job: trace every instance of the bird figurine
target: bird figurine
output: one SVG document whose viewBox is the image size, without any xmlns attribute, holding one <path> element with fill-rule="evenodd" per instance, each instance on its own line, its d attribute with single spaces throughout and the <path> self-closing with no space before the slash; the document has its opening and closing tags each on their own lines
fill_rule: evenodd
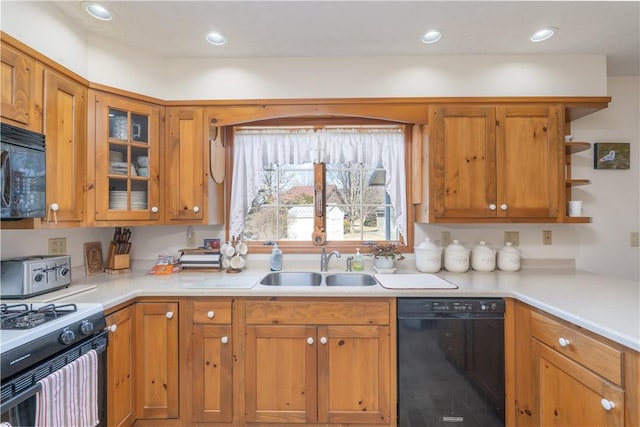
<svg viewBox="0 0 640 427">
<path fill-rule="evenodd" d="M 612 150 L 611 151 L 600 159 L 600 162 L 606 162 L 613 161 L 615 158 L 615 152 L 616 151 Z"/>
</svg>

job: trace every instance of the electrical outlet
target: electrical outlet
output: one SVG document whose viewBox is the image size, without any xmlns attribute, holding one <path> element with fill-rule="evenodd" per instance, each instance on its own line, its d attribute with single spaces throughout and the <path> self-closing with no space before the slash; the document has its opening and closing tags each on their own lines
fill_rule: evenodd
<svg viewBox="0 0 640 427">
<path fill-rule="evenodd" d="M 449 231 L 442 231 L 441 234 L 441 246 L 444 247 L 448 246 L 451 242 L 451 236 Z"/>
<path fill-rule="evenodd" d="M 552 231 L 550 230 L 543 230 L 543 245 L 552 245 Z"/>
<path fill-rule="evenodd" d="M 640 233 L 638 232 L 631 232 L 630 235 L 630 247 L 639 247 L 640 245 Z"/>
<path fill-rule="evenodd" d="M 66 237 L 60 237 L 56 238 L 48 238 L 48 244 L 49 248 L 48 253 L 50 255 L 66 255 Z"/>
<path fill-rule="evenodd" d="M 517 231 L 505 231 L 504 234 L 504 239 L 505 245 L 507 242 L 511 242 L 513 246 L 519 246 L 519 232 Z"/>
<path fill-rule="evenodd" d="M 187 247 L 192 248 L 193 248 L 197 247 L 196 238 L 196 234 L 192 226 L 188 226 L 187 228 L 186 237 L 186 241 Z"/>
</svg>

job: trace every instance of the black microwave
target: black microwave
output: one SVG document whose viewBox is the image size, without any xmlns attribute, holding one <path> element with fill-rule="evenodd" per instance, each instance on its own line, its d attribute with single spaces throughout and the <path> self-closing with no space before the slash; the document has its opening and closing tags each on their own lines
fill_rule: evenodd
<svg viewBox="0 0 640 427">
<path fill-rule="evenodd" d="M 1 123 L 0 134 L 1 151 L 0 160 L 0 185 L 1 193 L 0 220 L 14 220 L 28 218 L 45 218 L 46 204 L 46 171 L 45 148 L 45 135 L 3 123 Z"/>
</svg>

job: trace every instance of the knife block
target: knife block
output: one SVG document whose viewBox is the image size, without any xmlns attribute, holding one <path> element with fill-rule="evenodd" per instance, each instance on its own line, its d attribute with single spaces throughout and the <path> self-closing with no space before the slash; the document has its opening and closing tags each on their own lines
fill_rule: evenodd
<svg viewBox="0 0 640 427">
<path fill-rule="evenodd" d="M 126 273 L 130 272 L 130 254 L 121 254 L 119 255 L 112 255 L 107 261 L 107 268 L 105 269 L 108 274 L 119 274 Z"/>
</svg>

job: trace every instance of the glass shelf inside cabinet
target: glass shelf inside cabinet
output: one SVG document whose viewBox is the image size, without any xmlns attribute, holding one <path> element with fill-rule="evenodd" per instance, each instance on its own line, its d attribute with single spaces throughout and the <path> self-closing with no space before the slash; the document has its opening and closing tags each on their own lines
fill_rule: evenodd
<svg viewBox="0 0 640 427">
<path fill-rule="evenodd" d="M 109 108 L 109 206 L 109 210 L 148 210 L 149 180 L 149 117 L 131 112 Z"/>
</svg>

